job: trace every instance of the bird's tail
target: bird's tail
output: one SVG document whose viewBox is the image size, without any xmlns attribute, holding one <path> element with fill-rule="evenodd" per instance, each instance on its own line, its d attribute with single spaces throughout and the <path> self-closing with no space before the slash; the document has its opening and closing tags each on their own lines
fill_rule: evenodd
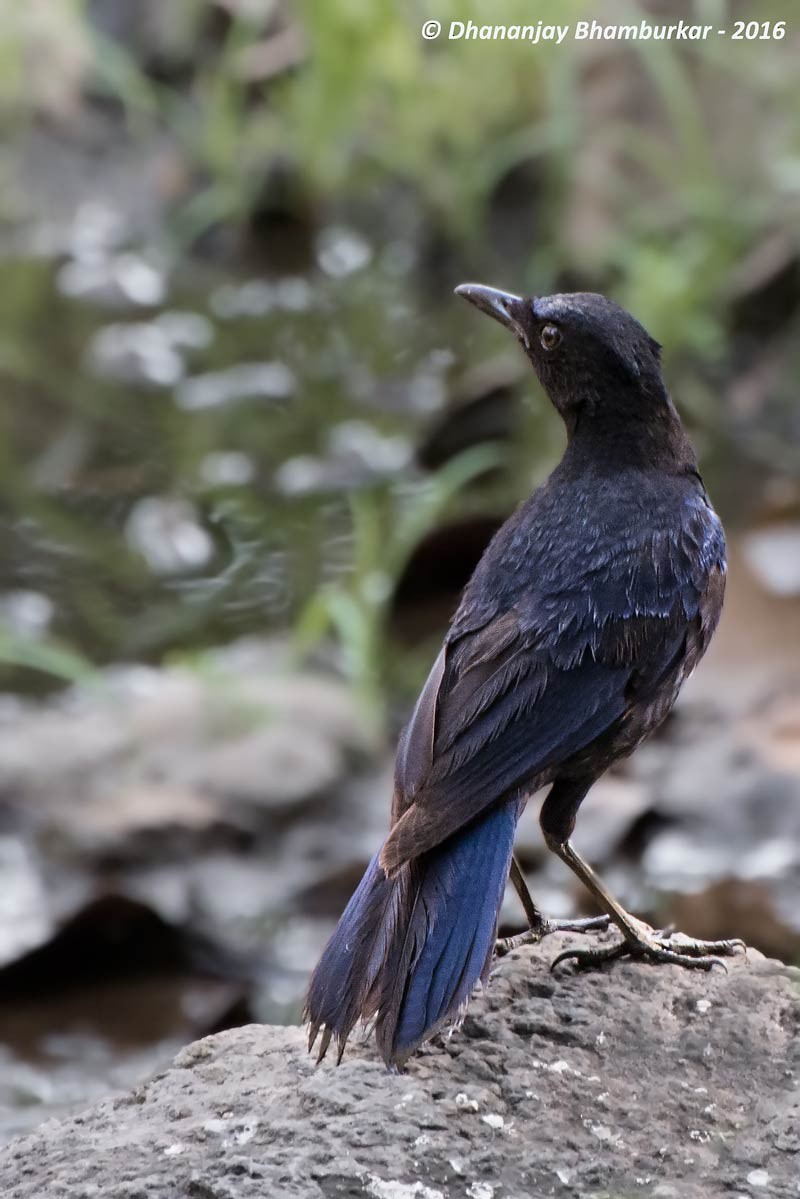
<svg viewBox="0 0 800 1199">
<path fill-rule="evenodd" d="M 378 1047 L 387 1065 L 401 1064 L 426 1037 L 442 1024 L 457 1017 L 479 979 L 485 979 L 490 965 L 499 909 L 509 871 L 515 831 L 521 805 L 514 800 L 494 808 L 425 855 L 402 866 L 395 876 L 387 877 L 376 854 L 349 903 L 311 978 L 304 1015 L 310 1026 L 310 1048 L 322 1030 L 319 1060 L 323 1057 L 333 1036 L 337 1039 L 340 1060 L 347 1040 L 356 1022 L 374 1020 Z"/>
</svg>

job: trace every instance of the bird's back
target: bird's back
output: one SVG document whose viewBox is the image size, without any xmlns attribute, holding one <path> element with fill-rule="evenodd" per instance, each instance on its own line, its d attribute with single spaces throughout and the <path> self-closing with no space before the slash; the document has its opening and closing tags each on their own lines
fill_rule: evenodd
<svg viewBox="0 0 800 1199">
<path fill-rule="evenodd" d="M 494 537 L 468 586 L 398 753 L 393 829 L 381 859 L 389 869 L 432 847 L 492 805 L 522 796 L 552 781 L 563 768 L 602 772 L 613 759 L 629 752 L 666 717 L 681 685 L 705 651 L 719 617 L 724 590 L 725 545 L 721 527 L 695 471 L 671 477 L 637 470 L 612 478 L 600 472 L 576 478 L 558 469 Z"/>
<path fill-rule="evenodd" d="M 569 656 L 585 637 L 593 644 L 592 630 L 600 631 L 609 623 L 645 617 L 669 617 L 680 598 L 686 618 L 690 618 L 713 570 L 725 571 L 725 542 L 722 528 L 695 468 L 669 474 L 655 468 L 608 471 L 591 469 L 573 472 L 567 456 L 546 482 L 525 501 L 495 535 L 466 588 L 446 640 L 455 642 L 511 609 L 518 611 L 523 628 L 530 627 L 561 657 Z"/>
</svg>

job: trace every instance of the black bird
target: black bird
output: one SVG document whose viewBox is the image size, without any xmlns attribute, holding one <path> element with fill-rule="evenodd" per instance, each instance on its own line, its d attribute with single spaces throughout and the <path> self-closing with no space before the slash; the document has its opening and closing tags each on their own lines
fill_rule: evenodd
<svg viewBox="0 0 800 1199">
<path fill-rule="evenodd" d="M 373 1021 L 379 1050 L 387 1064 L 398 1067 L 437 1027 L 459 1018 L 476 983 L 489 975 L 501 899 L 509 873 L 523 900 L 534 940 L 556 927 L 590 927 L 604 920 L 555 923 L 544 918 L 532 903 L 512 853 L 517 822 L 531 793 L 549 784 L 539 820 L 547 846 L 576 873 L 623 935 L 618 943 L 564 954 L 585 965 L 627 954 L 706 970 L 742 944 L 736 941 L 708 942 L 658 933 L 626 912 L 569 842 L 579 806 L 596 779 L 663 722 L 684 682 L 705 652 L 722 610 L 726 565 L 724 533 L 701 480 L 693 450 L 662 380 L 659 345 L 630 314 L 602 295 L 583 293 L 524 298 L 477 284 L 464 284 L 456 292 L 515 333 L 567 429 L 567 448 L 555 471 L 494 536 L 468 584 L 443 645 L 399 743 L 389 837 L 369 866 L 311 978 L 306 1007 L 311 1047 L 322 1030 L 320 1060 L 335 1036 L 340 1055 L 357 1020 Z"/>
</svg>

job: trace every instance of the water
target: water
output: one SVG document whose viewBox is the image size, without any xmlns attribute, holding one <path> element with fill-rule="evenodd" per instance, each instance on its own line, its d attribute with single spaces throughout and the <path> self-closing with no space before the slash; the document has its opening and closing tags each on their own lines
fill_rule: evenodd
<svg viewBox="0 0 800 1199">
<path fill-rule="evenodd" d="M 502 334 L 477 322 L 465 347 L 463 310 L 450 296 L 429 298 L 418 287 L 411 250 L 371 244 L 361 233 L 336 226 L 321 231 L 305 273 L 242 275 L 193 263 L 174 269 L 154 252 L 136 254 L 115 244 L 120 235 L 110 214 L 80 211 L 59 256 L 7 257 L 0 306 L 0 362 L 5 380 L 0 432 L 0 497 L 7 529 L 0 555 L 0 628 L 24 644 L 49 635 L 95 664 L 117 659 L 156 658 L 168 648 L 205 646 L 251 630 L 285 628 L 320 583 L 349 568 L 347 495 L 354 489 L 412 476 L 416 443 L 446 404 L 455 370 L 499 343 Z M 0 683 L 13 691 L 41 688 L 49 679 L 24 667 L 25 653 L 3 668 Z"/>
</svg>

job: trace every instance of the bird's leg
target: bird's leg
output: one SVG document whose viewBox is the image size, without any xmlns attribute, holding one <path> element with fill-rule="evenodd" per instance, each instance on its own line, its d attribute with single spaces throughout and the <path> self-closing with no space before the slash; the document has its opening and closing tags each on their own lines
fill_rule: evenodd
<svg viewBox="0 0 800 1199">
<path fill-rule="evenodd" d="M 572 960 L 579 966 L 592 966 L 627 955 L 642 957 L 651 961 L 672 963 L 695 969 L 709 970 L 715 965 L 724 965 L 719 957 L 733 955 L 738 949 L 745 949 L 745 943 L 739 939 L 708 941 L 692 938 L 680 933 L 660 932 L 629 914 L 612 896 L 591 867 L 568 841 L 548 846 L 568 865 L 594 896 L 623 934 L 623 941 L 606 947 L 587 950 L 567 950 L 555 959 L 551 968 L 563 961 Z"/>
<path fill-rule="evenodd" d="M 548 847 L 564 861 L 587 888 L 622 933 L 624 940 L 611 945 L 589 950 L 569 950 L 558 956 L 550 968 L 563 961 L 574 960 L 578 966 L 587 967 L 628 955 L 656 962 L 669 962 L 691 968 L 709 970 L 715 965 L 724 966 L 719 957 L 733 955 L 737 950 L 746 948 L 744 942 L 738 939 L 711 941 L 698 940 L 679 933 L 657 931 L 631 915 L 617 902 L 591 867 L 572 846 L 570 838 L 578 808 L 592 781 L 562 780 L 556 782 L 547 797 L 541 811 L 540 822 Z"/>
<path fill-rule="evenodd" d="M 500 939 L 496 942 L 495 951 L 497 957 L 503 957 L 511 951 L 527 944 L 537 943 L 550 933 L 558 931 L 581 932 L 607 928 L 610 922 L 608 915 L 572 920 L 554 920 L 543 915 L 539 910 L 533 900 L 516 856 L 512 856 L 511 868 L 509 876 L 523 907 L 529 926 L 527 930 L 514 936 Z"/>
</svg>

